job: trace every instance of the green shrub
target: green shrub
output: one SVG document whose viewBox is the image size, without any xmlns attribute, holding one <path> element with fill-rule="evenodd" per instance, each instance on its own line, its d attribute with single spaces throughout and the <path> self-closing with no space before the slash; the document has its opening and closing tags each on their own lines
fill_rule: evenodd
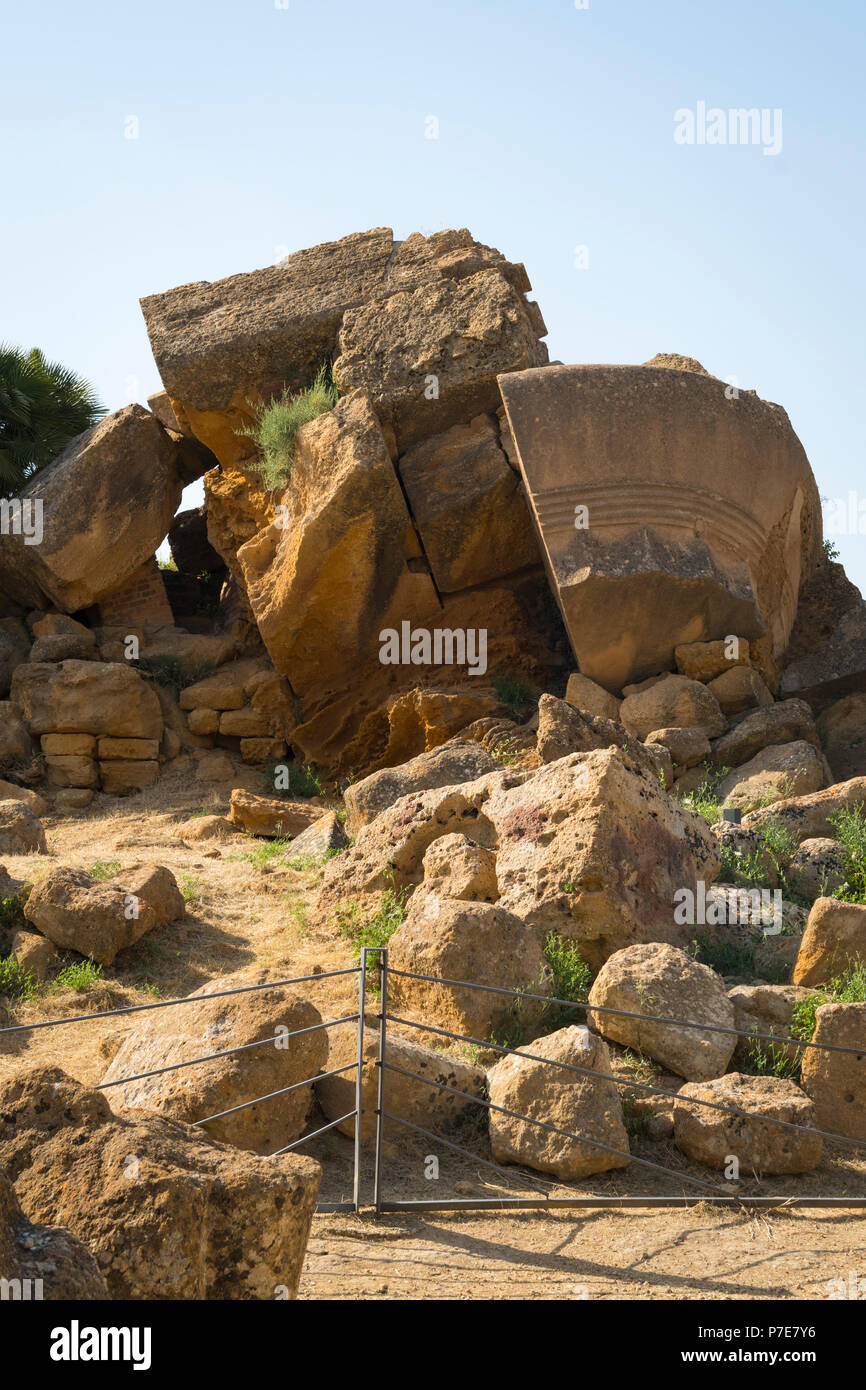
<svg viewBox="0 0 866 1390">
<path fill-rule="evenodd" d="M 85 990 L 103 981 L 103 966 L 88 958 L 63 967 L 55 976 L 48 987 L 48 992 L 54 992 L 64 989 L 71 988 L 77 990 Z"/>
<path fill-rule="evenodd" d="M 98 861 L 88 869 L 89 876 L 99 882 L 109 880 L 122 870 L 123 866 L 120 861 Z"/>
<path fill-rule="evenodd" d="M 379 948 L 386 947 L 395 930 L 405 920 L 407 913 L 406 903 L 409 890 L 390 887 L 383 892 L 379 908 L 371 918 L 363 919 L 357 902 L 353 901 L 337 911 L 336 920 L 339 931 L 351 941 L 351 954 L 358 959 L 363 948 Z"/>
<path fill-rule="evenodd" d="M 526 718 L 538 701 L 538 695 L 528 683 L 513 673 L 504 672 L 496 675 L 491 682 L 496 694 L 501 703 L 508 707 L 517 721 Z"/>
<path fill-rule="evenodd" d="M 36 992 L 37 983 L 31 972 L 24 968 L 11 954 L 0 958 L 0 997 L 24 1000 L 32 998 Z"/>
<path fill-rule="evenodd" d="M 270 491 L 282 490 L 288 481 L 294 460 L 298 432 L 302 425 L 333 409 L 337 402 L 339 394 L 329 365 L 321 365 L 310 387 L 298 392 L 290 392 L 285 386 L 280 396 L 263 405 L 254 405 L 255 419 L 252 428 L 240 432 L 251 438 L 259 450 L 260 458 L 255 464 L 246 465 L 260 474 L 264 485 Z"/>
<path fill-rule="evenodd" d="M 829 818 L 836 831 L 845 852 L 846 860 L 845 870 L 846 882 L 834 891 L 833 896 L 845 901 L 866 904 L 866 814 L 862 805 L 851 808 L 844 808 L 835 816 Z"/>
<path fill-rule="evenodd" d="M 143 674 L 151 676 L 158 684 L 171 688 L 177 695 L 185 688 L 212 675 L 215 669 L 212 664 L 191 665 L 169 656 L 158 655 L 148 658 L 143 657 L 132 663 Z"/>
<path fill-rule="evenodd" d="M 814 1033 L 818 1008 L 827 1003 L 866 1003 L 866 963 L 857 960 L 839 975 L 832 978 L 821 991 L 802 1000 L 794 1007 L 790 1036 L 810 1041 Z"/>
<path fill-rule="evenodd" d="M 551 932 L 547 936 L 544 947 L 544 953 L 553 973 L 552 993 L 555 998 L 582 1002 L 587 1002 L 592 981 L 592 972 L 580 953 L 579 946 Z M 564 1005 L 551 1005 L 545 1009 L 544 1028 L 547 1033 L 569 1024 L 582 1022 L 584 1011 L 571 1009 Z"/>
<path fill-rule="evenodd" d="M 292 798 L 301 797 L 307 798 L 322 794 L 322 776 L 313 766 L 306 767 L 299 763 L 271 760 L 266 765 L 264 777 L 269 793 L 278 797 Z"/>
<path fill-rule="evenodd" d="M 727 767 L 714 767 L 705 762 L 704 767 L 706 774 L 705 780 L 695 790 L 681 795 L 675 792 L 675 797 L 688 809 L 702 816 L 708 824 L 713 825 L 721 819 L 721 808 L 717 796 L 717 788 L 729 771 Z"/>
<path fill-rule="evenodd" d="M 740 1069 L 746 1073 L 761 1076 L 773 1076 L 782 1079 L 796 1080 L 798 1078 L 802 1059 L 790 1057 L 783 1048 L 771 1043 L 765 1047 L 757 1038 L 749 1048 L 746 1061 Z"/>
</svg>

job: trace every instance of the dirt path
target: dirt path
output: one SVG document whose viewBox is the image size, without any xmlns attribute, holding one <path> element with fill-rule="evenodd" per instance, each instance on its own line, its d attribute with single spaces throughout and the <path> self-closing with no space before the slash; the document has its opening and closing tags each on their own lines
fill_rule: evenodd
<svg viewBox="0 0 866 1390">
<path fill-rule="evenodd" d="M 851 1272 L 864 1281 L 861 1289 L 866 1296 L 866 1214 L 844 1210 L 823 1212 L 775 1211 L 753 1216 L 702 1206 L 684 1210 L 639 1212 L 592 1210 L 586 1212 L 400 1216 L 318 1216 L 314 1222 L 300 1292 L 301 1299 L 449 1300 L 453 1299 L 536 1300 L 702 1300 L 827 1299 L 841 1287 L 852 1288 Z"/>
</svg>

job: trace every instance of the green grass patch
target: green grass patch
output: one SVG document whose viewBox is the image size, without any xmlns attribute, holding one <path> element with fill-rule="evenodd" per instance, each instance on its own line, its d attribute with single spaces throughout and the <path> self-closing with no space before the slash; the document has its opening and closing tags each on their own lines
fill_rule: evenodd
<svg viewBox="0 0 866 1390">
<path fill-rule="evenodd" d="M 832 893 L 835 898 L 854 903 L 866 904 L 866 814 L 862 805 L 851 808 L 844 808 L 836 816 L 828 818 L 836 830 L 846 856 L 846 882 Z"/>
<path fill-rule="evenodd" d="M 827 1003 L 866 1003 L 866 962 L 856 961 L 840 974 L 832 978 L 818 993 L 803 1000 L 795 1006 L 792 1019 L 791 1036 L 810 1041 L 814 1033 L 818 1008 Z"/>
<path fill-rule="evenodd" d="M 118 873 L 122 871 L 123 866 L 120 861 L 98 861 L 87 870 L 92 878 L 100 882 L 110 879 Z"/>
<path fill-rule="evenodd" d="M 503 672 L 493 677 L 492 684 L 499 701 L 508 708 L 517 720 L 524 720 L 538 703 L 538 693 L 524 680 L 513 673 Z"/>
<path fill-rule="evenodd" d="M 311 385 L 302 391 L 292 392 L 284 387 L 282 393 L 267 404 L 254 406 L 254 422 L 252 427 L 239 432 L 252 439 L 259 452 L 259 460 L 246 466 L 259 473 L 267 491 L 283 490 L 288 482 L 295 457 L 298 432 L 303 425 L 332 410 L 337 402 L 339 394 L 329 364 L 322 364 Z"/>
<path fill-rule="evenodd" d="M 270 795 L 288 798 L 308 798 L 322 794 L 322 774 L 312 766 L 306 767 L 298 763 L 279 761 L 270 761 L 266 766 L 264 777 Z"/>
<path fill-rule="evenodd" d="M 38 988 L 37 981 L 30 971 L 25 968 L 11 955 L 0 957 L 0 997 L 5 997 L 10 999 L 27 1000 L 34 997 Z"/>
<path fill-rule="evenodd" d="M 173 690 L 178 695 L 187 687 L 211 676 L 216 668 L 211 664 L 190 665 L 170 656 L 157 655 L 149 658 L 143 657 L 131 664 L 144 674 L 152 677 L 154 681 Z"/>
<path fill-rule="evenodd" d="M 56 974 L 47 987 L 46 992 L 55 992 L 65 989 L 86 990 L 104 981 L 103 966 L 90 959 L 83 959 L 64 967 Z"/>
</svg>

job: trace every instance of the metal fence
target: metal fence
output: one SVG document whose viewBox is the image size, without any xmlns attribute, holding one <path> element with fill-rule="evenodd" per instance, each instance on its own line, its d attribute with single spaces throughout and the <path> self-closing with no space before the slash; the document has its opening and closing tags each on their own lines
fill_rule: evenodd
<svg viewBox="0 0 866 1390">
<path fill-rule="evenodd" d="M 376 1212 L 599 1207 L 681 1207 L 707 1201 L 732 1206 L 866 1207 L 866 1196 L 735 1195 L 710 1179 L 679 1170 L 507 1108 L 443 1082 L 403 1068 L 388 1059 L 388 1025 L 504 1056 L 516 1055 L 557 1070 L 676 1101 L 678 1092 L 652 1084 L 541 1056 L 528 1045 L 515 1048 L 393 1013 L 389 1010 L 389 980 L 398 978 L 499 996 L 516 1004 L 531 1001 L 579 1013 L 612 1014 L 645 1023 L 652 1022 L 793 1046 L 804 1052 L 812 1048 L 862 1057 L 866 1050 L 819 1043 L 792 1037 L 600 1006 L 523 991 L 390 968 L 388 948 L 363 948 L 358 966 L 286 979 L 234 987 L 227 990 L 0 1028 L 0 1037 L 159 1010 L 254 992 L 349 976 L 358 977 L 357 1011 L 279 1036 L 281 1043 L 300 1035 L 352 1024 L 357 1028 L 354 1060 L 194 1121 L 197 1128 L 256 1105 L 277 1103 L 280 1097 L 333 1076 L 355 1071 L 354 1106 L 341 1116 L 313 1129 L 268 1156 L 276 1157 L 296 1150 L 350 1120 L 354 1120 L 351 1201 L 320 1201 L 318 1212 L 359 1212 L 365 1205 L 363 1192 L 362 1121 L 371 1108 L 364 1103 L 363 1086 L 365 1015 L 377 1023 L 375 1134 L 373 1148 L 371 1205 Z M 613 1196 L 575 1192 L 567 1196 L 553 1196 L 538 1190 L 539 1173 L 518 1164 L 504 1166 L 389 1109 L 387 1077 L 390 1072 L 454 1096 L 489 1113 L 497 1112 L 583 1146 L 623 1157 L 630 1163 L 696 1189 L 692 1194 Z M 385 1196 L 386 1166 L 382 1141 L 386 1120 L 500 1174 L 509 1184 L 530 1187 L 533 1195 L 441 1200 L 389 1199 Z M 687 1103 L 763 1125 L 774 1125 L 866 1151 L 866 1141 L 692 1096 Z M 95 1089 L 109 1089 L 274 1044 L 274 1036 L 101 1083 Z M 370 1015 L 367 1010 L 367 992 L 378 998 L 378 1009 Z M 550 1180 L 558 1188 L 570 1186 L 565 1180 Z"/>
</svg>

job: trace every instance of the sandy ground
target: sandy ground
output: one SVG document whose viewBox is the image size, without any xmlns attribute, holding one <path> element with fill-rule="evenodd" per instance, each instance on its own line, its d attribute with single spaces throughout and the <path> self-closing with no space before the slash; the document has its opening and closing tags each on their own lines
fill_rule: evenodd
<svg viewBox="0 0 866 1390">
<path fill-rule="evenodd" d="M 624 1299 L 826 1299 L 833 1280 L 866 1279 L 866 1210 L 723 1208 L 704 1201 L 697 1207 L 662 1210 L 587 1209 L 342 1215 L 322 1213 L 315 1218 L 301 1290 L 304 1299 Z M 100 797 L 90 811 L 45 820 L 49 855 L 2 858 L 12 877 L 33 880 L 57 866 L 166 864 L 190 897 L 185 920 L 145 936 L 89 989 L 42 993 L 33 1003 L 13 1006 L 13 1021 L 23 1023 L 177 997 L 220 975 L 268 965 L 287 978 L 353 965 L 348 942 L 312 912 L 319 875 L 261 862 L 261 843 L 242 836 L 227 843 L 183 841 L 177 830 L 195 812 L 226 812 L 230 786 L 213 791 L 178 776 L 123 802 Z M 470 1150 L 464 1156 L 415 1136 L 389 1135 L 384 1144 L 383 1193 L 388 1200 L 444 1200 L 535 1195 L 697 1195 L 689 1175 L 701 1176 L 744 1198 L 759 1194 L 866 1197 L 866 1151 L 828 1143 L 820 1170 L 801 1177 L 742 1181 L 736 1188 L 684 1158 L 669 1139 L 651 1142 L 638 1126 L 631 1135 L 632 1154 L 677 1171 L 673 1179 L 637 1165 L 565 1189 L 525 1170 L 491 1170 L 483 1124 L 469 1124 L 451 1137 Z M 84 1082 L 97 1082 L 133 1017 L 87 1021 L 0 1041 L 0 1075 L 26 1064 L 49 1061 Z M 321 1200 L 337 1203 L 352 1195 L 352 1141 L 334 1130 L 305 1148 L 323 1164 Z M 355 1011 L 356 979 L 311 981 L 304 989 L 328 1018 Z M 676 1090 L 679 1080 L 618 1054 L 618 1073 Z M 365 1151 L 362 1194 L 366 1204 L 372 1192 L 372 1155 Z M 439 1177 L 429 1180 L 429 1151 L 439 1160 Z M 324 1123 L 314 1107 L 308 1129 Z"/>
</svg>

